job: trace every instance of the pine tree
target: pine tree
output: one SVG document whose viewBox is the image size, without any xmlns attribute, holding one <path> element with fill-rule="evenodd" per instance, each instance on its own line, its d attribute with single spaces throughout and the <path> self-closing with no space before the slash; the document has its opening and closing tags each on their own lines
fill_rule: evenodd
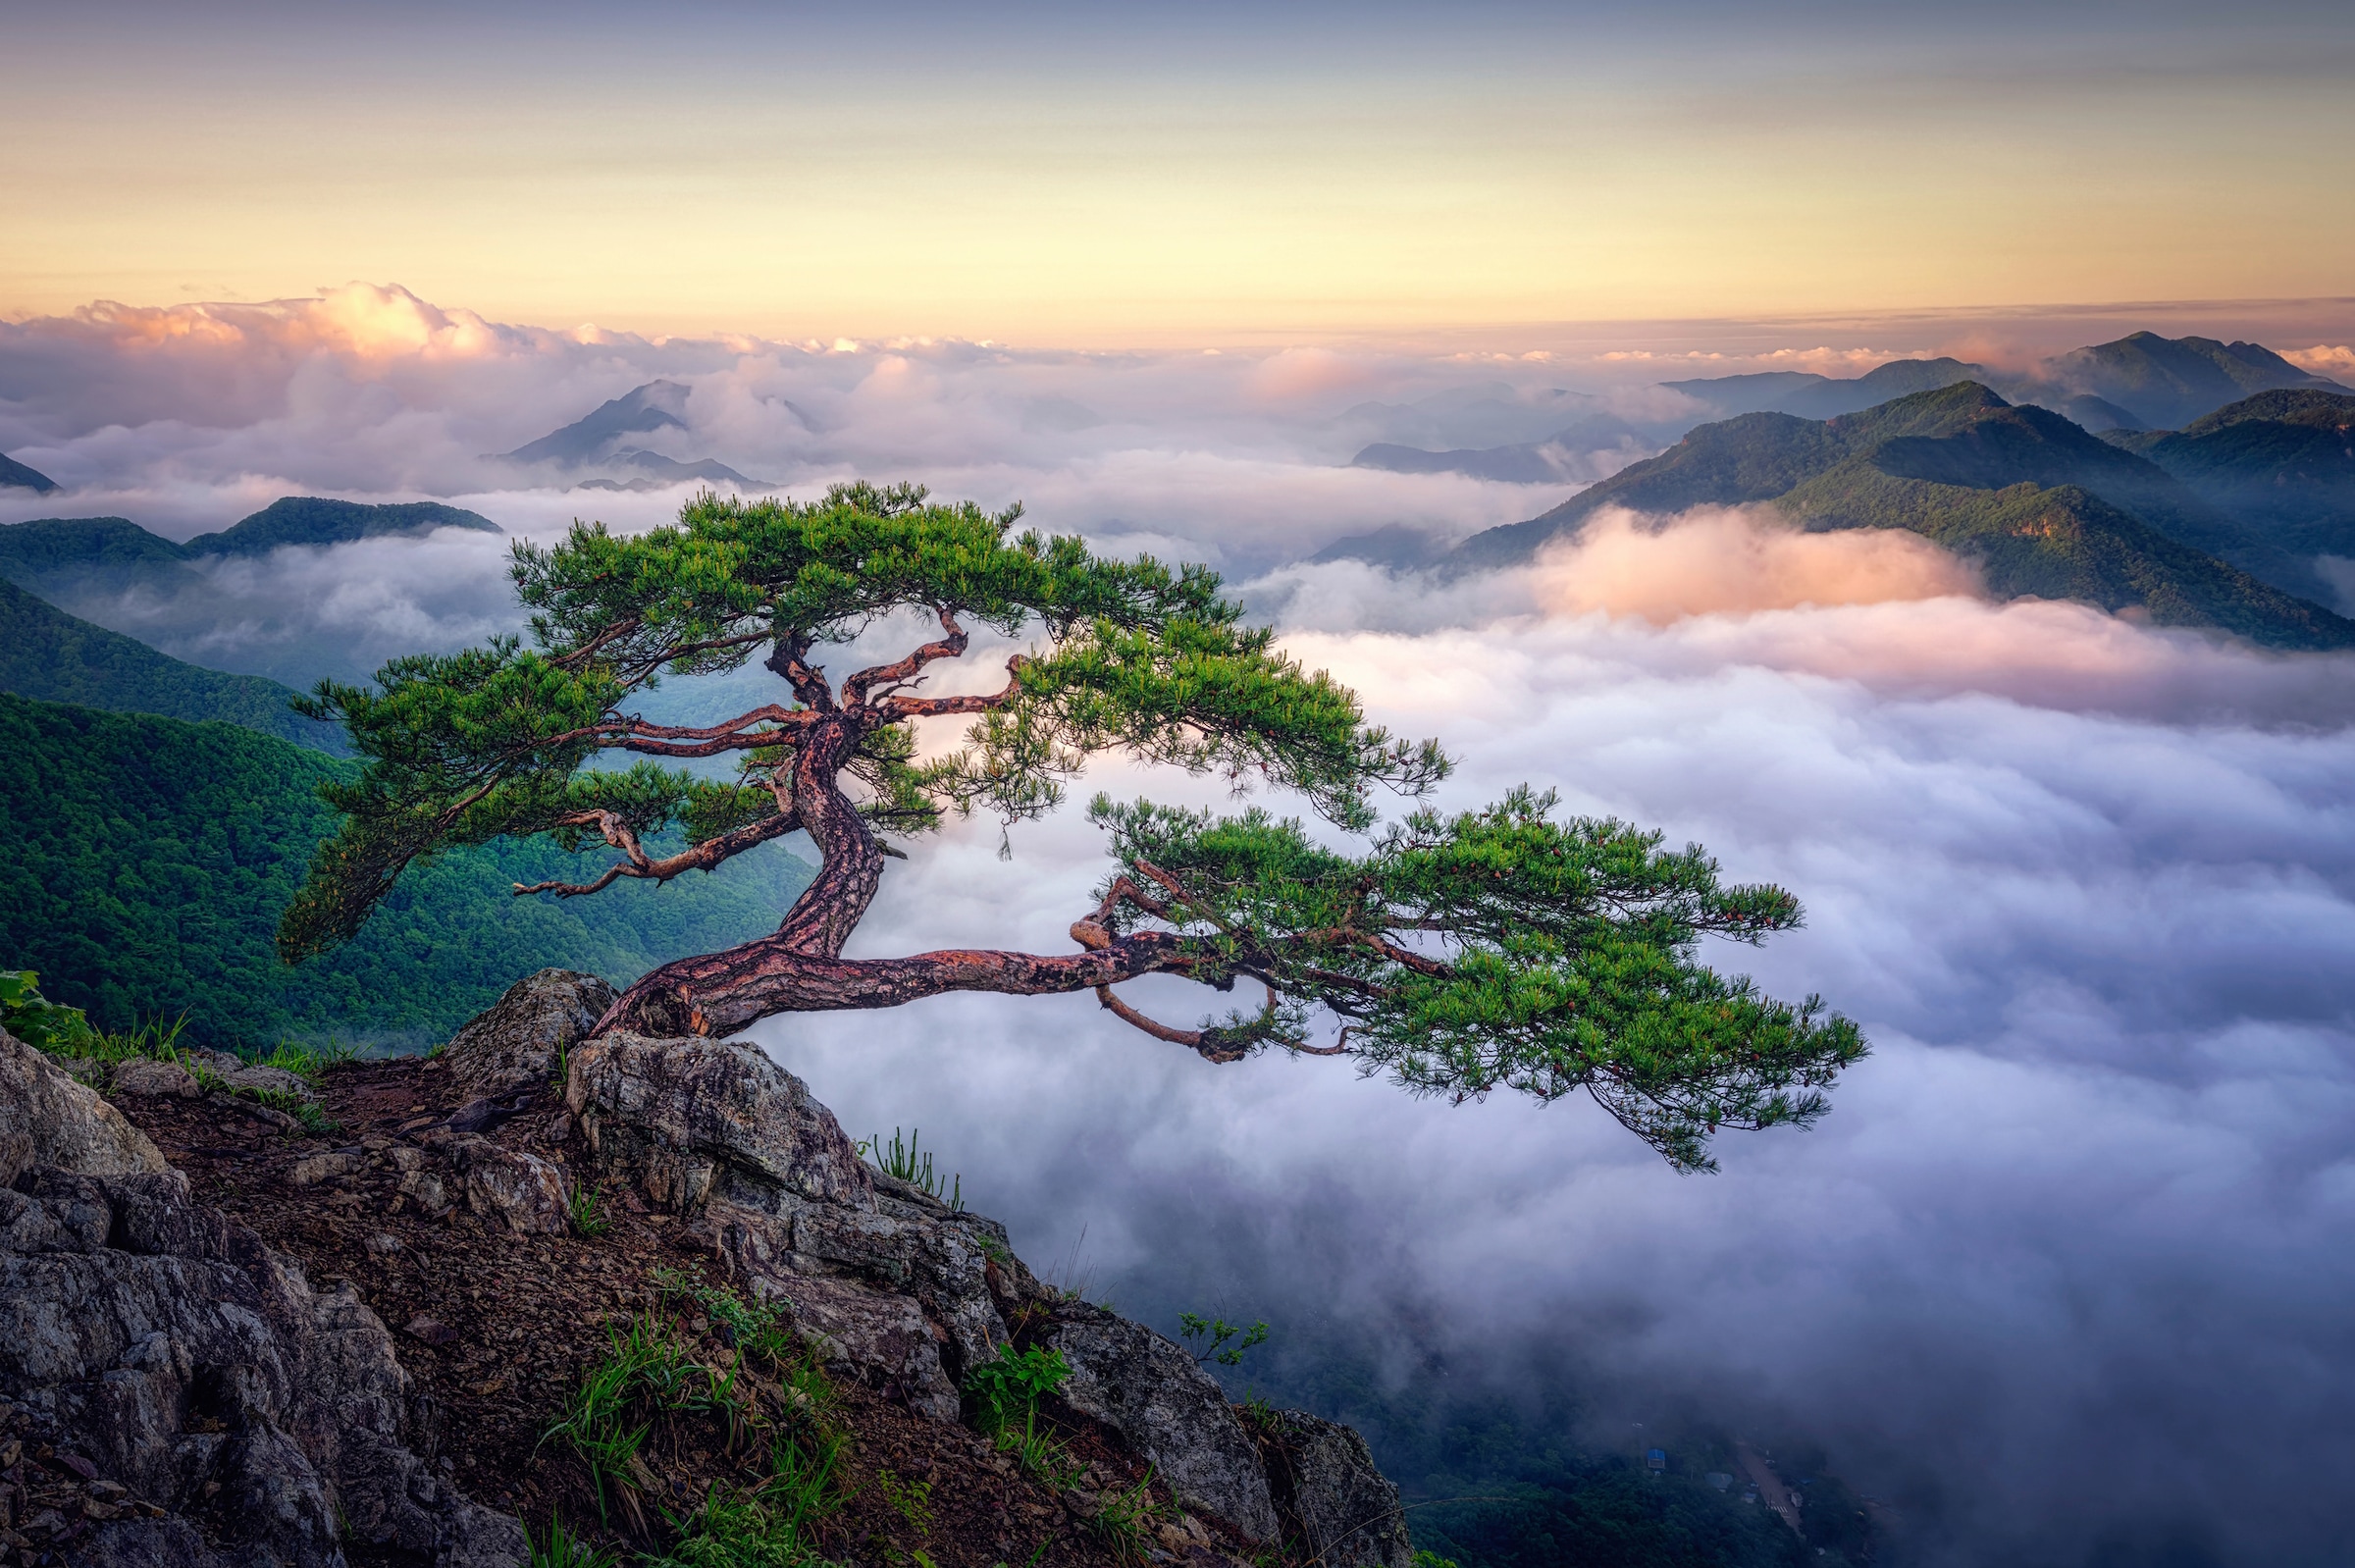
<svg viewBox="0 0 2355 1568">
<path fill-rule="evenodd" d="M 518 896 L 587 897 L 619 881 L 714 871 L 753 847 L 801 831 L 822 857 L 819 871 L 770 936 L 659 967 L 624 991 L 597 1027 L 651 1035 L 728 1034 L 775 1013 L 888 1007 L 958 989 L 1037 995 L 1089 989 L 1124 1021 L 1223 1064 L 1268 1049 L 1343 1057 L 1413 1091 L 1472 1099 L 1505 1087 L 1548 1101 L 1584 1089 L 1681 1169 L 1707 1169 L 1714 1131 L 1812 1122 L 1837 1072 L 1866 1051 L 1857 1027 L 1813 998 L 1793 1007 L 1698 962 L 1702 935 L 1754 944 L 1801 921 L 1799 902 L 1776 886 L 1725 886 L 1706 855 L 1617 820 L 1556 817 L 1554 795 L 1519 789 L 1489 809 L 1444 816 L 1420 804 L 1450 769 L 1437 742 L 1407 743 L 1366 723 L 1354 693 L 1283 655 L 1199 567 L 1098 558 L 1077 539 L 1013 531 L 1018 514 L 931 502 L 921 488 L 857 484 L 809 503 L 697 497 L 672 525 L 630 538 L 580 523 L 553 549 L 518 544 L 511 570 L 533 633 L 458 653 L 395 659 L 369 689 L 323 681 L 303 710 L 346 725 L 366 770 L 321 792 L 343 815 L 281 924 L 281 954 L 294 963 L 351 937 L 406 866 L 446 847 L 537 833 L 609 861 L 586 880 L 517 886 Z M 1091 757 L 1108 752 L 1289 791 L 1367 849 L 1352 855 L 1258 809 L 1228 816 L 1097 797 L 1088 811 L 1110 836 L 1113 865 L 1066 954 L 959 950 L 874 960 L 841 956 L 878 888 L 885 859 L 955 811 L 1030 819 L 1057 808 Z M 660 678 L 736 671 L 757 656 L 784 683 L 777 700 L 709 726 L 656 724 L 633 709 Z M 1155 973 L 1264 993 L 1260 1003 L 1189 1029 L 1149 1019 L 1116 994 L 1120 982 Z M 988 695 L 923 695 L 933 665 L 962 657 L 982 628 L 1034 641 Z M 901 658 L 837 676 L 815 653 L 916 614 L 939 630 Z M 925 759 L 914 733 L 920 720 L 968 717 L 961 747 Z M 733 777 L 703 777 L 664 762 L 733 757 Z M 1378 789 L 1419 804 L 1384 828 L 1374 809 Z M 639 758 L 618 772 L 588 765 L 607 751 Z"/>
</svg>

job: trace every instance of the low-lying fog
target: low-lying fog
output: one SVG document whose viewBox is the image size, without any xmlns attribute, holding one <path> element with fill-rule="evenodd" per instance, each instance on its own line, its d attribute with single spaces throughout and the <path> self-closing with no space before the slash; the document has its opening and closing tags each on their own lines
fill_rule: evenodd
<svg viewBox="0 0 2355 1568">
<path fill-rule="evenodd" d="M 2173 1540 L 2188 1562 L 2326 1563 L 2355 1556 L 2339 1488 L 2355 1449 L 2355 659 L 2273 656 L 2053 603 L 1987 604 L 1956 562 L 1909 537 L 1790 535 L 1741 511 L 1692 516 L 1660 532 L 1615 518 L 1528 571 L 1437 587 L 1355 563 L 1305 564 L 1335 538 L 1399 522 L 1445 539 L 1537 513 L 1572 491 L 1339 467 L 1368 440 L 1475 444 L 1541 439 L 1556 386 L 1642 415 L 1648 392 L 1588 367 L 1341 355 L 1075 357 L 942 344 L 836 351 L 525 333 L 378 294 L 240 325 L 135 314 L 0 334 L 1 447 L 74 488 L 7 501 L 1 518 L 117 513 L 183 539 L 290 493 L 448 497 L 544 540 L 576 513 L 640 527 L 674 511 L 683 494 L 504 489 L 478 454 L 516 446 L 658 375 L 693 385 L 693 434 L 671 449 L 811 492 L 831 477 L 916 478 L 1115 549 L 1214 561 L 1303 660 L 1356 685 L 1378 722 L 1443 739 L 1462 764 L 1440 803 L 1471 807 L 1523 780 L 1709 847 L 1735 879 L 1782 881 L 1806 902 L 1808 926 L 1761 951 L 1718 954 L 1787 996 L 1820 991 L 1875 1042 L 1818 1130 L 1722 1138 L 1722 1174 L 1680 1177 L 1591 1106 L 1417 1102 L 1330 1061 L 1268 1059 L 1221 1069 L 1125 1028 L 1091 999 L 944 999 L 886 1014 L 773 1020 L 754 1030 L 861 1134 L 914 1125 L 1036 1267 L 1063 1266 L 1166 1330 L 1186 1306 L 1271 1320 L 1277 1335 L 1355 1335 L 1392 1369 L 1439 1354 L 1467 1385 L 1566 1364 L 1597 1427 L 1697 1413 L 1746 1431 L 1812 1434 L 1851 1484 L 1899 1507 L 1936 1563 L 2082 1562 L 2104 1542 Z M 509 626 L 499 538 L 450 533 L 219 564 L 204 603 L 119 603 L 108 620 L 192 659 L 302 681 Z M 1001 839 L 995 823 L 957 824 L 890 872 L 854 954 L 1003 941 L 1061 951 L 1102 863 L 1096 833 L 1071 812 Z M 1217 788 L 1110 766 L 1089 785 L 1214 804 Z M 1178 982 L 1143 982 L 1132 999 L 1178 1022 L 1198 1004 Z"/>
</svg>

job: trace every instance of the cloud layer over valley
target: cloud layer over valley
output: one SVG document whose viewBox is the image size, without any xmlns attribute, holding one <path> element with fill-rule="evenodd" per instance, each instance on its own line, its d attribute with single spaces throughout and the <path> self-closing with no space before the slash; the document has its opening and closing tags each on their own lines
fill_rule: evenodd
<svg viewBox="0 0 2355 1568">
<path fill-rule="evenodd" d="M 1303 661 L 1357 686 L 1377 722 L 1443 740 L 1462 764 L 1440 804 L 1470 808 L 1524 780 L 1709 848 L 1734 880 L 1779 880 L 1806 903 L 1806 930 L 1718 960 L 1789 997 L 1820 992 L 1874 1040 L 1819 1129 L 1722 1139 L 1722 1175 L 1681 1178 L 1593 1107 L 1416 1102 L 1331 1062 L 1275 1059 L 1217 1069 L 1116 1023 L 1091 999 L 943 999 L 881 1015 L 774 1020 L 755 1030 L 862 1134 L 911 1124 L 1037 1266 L 1060 1259 L 1165 1331 L 1180 1308 L 1272 1320 L 1278 1372 L 1342 1342 L 1394 1382 L 1442 1364 L 1456 1392 L 1527 1385 L 1532 1367 L 1559 1367 L 1593 1443 L 1688 1421 L 1822 1441 L 1832 1469 L 1897 1508 L 1924 1563 L 2327 1563 L 2355 1553 L 2330 1478 L 2355 1461 L 2355 659 L 2277 655 L 2049 601 L 1986 602 L 1968 566 L 1908 534 L 1797 534 L 1748 509 L 1653 520 L 1615 513 L 1525 570 L 1437 583 L 1317 551 L 1393 524 L 1443 542 L 1536 514 L 1573 490 L 1343 466 L 1369 441 L 1492 445 L 1544 439 L 1571 394 L 1638 423 L 1664 397 L 1610 367 L 1359 353 L 1053 355 L 952 342 L 832 346 L 637 339 L 503 327 L 381 288 L 290 305 L 109 312 L 0 328 L 0 448 L 69 487 L 52 497 L 0 491 L 0 519 L 121 514 L 177 540 L 221 527 L 286 493 L 446 497 L 542 540 L 578 514 L 642 528 L 674 512 L 684 491 L 568 491 L 488 461 L 657 376 L 690 386 L 688 428 L 647 440 L 811 493 L 833 478 L 917 479 L 1116 549 L 1214 562 Z M 300 683 L 513 627 L 499 537 L 448 532 L 207 563 L 203 594 L 74 607 L 185 658 Z M 892 868 L 854 954 L 995 941 L 1062 952 L 1103 862 L 1096 832 L 1073 812 L 1012 832 L 965 822 Z M 1221 788 L 1113 767 L 1089 786 L 1216 806 Z M 1227 1004 L 1156 980 L 1130 998 L 1175 1022 Z"/>
</svg>

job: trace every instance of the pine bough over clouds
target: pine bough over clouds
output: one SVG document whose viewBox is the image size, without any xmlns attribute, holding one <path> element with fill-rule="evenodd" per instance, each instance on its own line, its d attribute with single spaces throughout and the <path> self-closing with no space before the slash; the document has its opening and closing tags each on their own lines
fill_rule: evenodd
<svg viewBox="0 0 2355 1568">
<path fill-rule="evenodd" d="M 1724 1139 L 1721 1176 L 1680 1178 L 1591 1108 L 1420 1103 L 1310 1060 L 1213 1068 L 1109 1021 L 1090 1000 L 942 999 L 884 1015 L 772 1020 L 759 1035 L 857 1127 L 915 1124 L 1032 1257 L 1083 1256 L 1099 1289 L 1169 1327 L 1180 1308 L 1270 1318 L 1282 1336 L 1352 1335 L 1398 1376 L 1439 1358 L 1465 1387 L 1564 1366 L 1596 1436 L 1693 1411 L 1741 1430 L 1812 1433 L 1851 1484 L 1897 1505 L 1927 1563 L 2086 1563 L 2120 1542 L 2172 1542 L 2184 1562 L 2327 1563 L 2355 1557 L 2335 1481 L 2355 1468 L 2355 659 L 2274 655 L 2049 602 L 1986 603 L 1963 564 L 1907 535 L 1794 535 L 1746 510 L 1601 523 L 1528 570 L 1439 585 L 1311 555 L 1336 538 L 1399 522 L 1446 539 L 1537 513 L 1563 490 L 1340 467 L 1395 409 L 1535 402 L 1560 368 L 1341 356 L 1028 356 L 967 343 L 849 349 L 523 332 L 370 289 L 307 305 L 131 312 L 0 328 L 0 446 L 72 487 L 0 516 L 123 514 L 176 538 L 218 528 L 287 492 L 446 497 L 543 538 L 576 514 L 641 527 L 674 511 L 682 494 L 513 489 L 486 462 L 659 375 L 688 384 L 692 452 L 811 492 L 836 477 L 915 478 L 1098 543 L 1218 563 L 1306 661 L 1358 687 L 1377 723 L 1443 738 L 1464 763 L 1442 806 L 1475 805 L 1523 780 L 1561 787 L 1569 810 L 1626 816 L 1706 844 L 1736 879 L 1782 882 L 1807 903 L 1809 927 L 1760 954 L 1717 953 L 1778 994 L 1824 993 L 1876 1042 L 1818 1130 Z M 497 539 L 443 533 L 218 565 L 212 620 L 126 601 L 108 622 L 198 661 L 302 681 L 512 625 Z M 994 827 L 959 827 L 891 874 L 854 948 L 877 954 L 976 940 L 1055 947 L 1103 864 L 1095 832 L 1071 813 L 1017 832 L 1003 863 Z M 1112 791 L 1215 805 L 1219 793 L 1181 780 L 1102 777 Z M 1190 1000 L 1170 981 L 1134 1000 L 1176 1018 Z"/>
</svg>

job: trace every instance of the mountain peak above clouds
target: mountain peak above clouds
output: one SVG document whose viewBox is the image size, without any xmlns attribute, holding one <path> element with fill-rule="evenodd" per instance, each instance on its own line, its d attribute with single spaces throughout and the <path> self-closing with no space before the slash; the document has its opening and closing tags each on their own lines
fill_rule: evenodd
<svg viewBox="0 0 2355 1568">
<path fill-rule="evenodd" d="M 768 482 L 752 479 L 710 458 L 682 460 L 624 442 L 626 438 L 672 430 L 692 434 L 684 413 L 693 389 L 681 383 L 657 379 L 607 401 L 575 422 L 499 456 L 512 462 L 550 465 L 570 473 L 588 470 L 608 470 L 606 474 L 578 481 L 579 488 L 630 491 L 656 490 L 696 481 L 750 491 L 778 489 Z"/>
<path fill-rule="evenodd" d="M 37 470 L 0 454 L 0 488 L 26 488 L 37 494 L 50 494 L 60 489 L 57 483 Z"/>
<path fill-rule="evenodd" d="M 659 380 L 643 385 L 602 404 L 581 419 L 502 455 L 511 461 L 585 464 L 606 456 L 623 436 L 648 434 L 664 429 L 689 430 L 684 414 L 691 389 L 682 383 Z"/>
<path fill-rule="evenodd" d="M 2262 344 L 2192 337 L 2171 340 L 2145 330 L 2109 342 L 2076 349 L 2043 363 L 2036 378 L 2059 388 L 2098 396 L 2126 410 L 2148 429 L 2180 429 L 2224 405 L 2258 392 L 2291 388 L 2345 392 L 2339 384 L 2304 371 Z"/>
</svg>

